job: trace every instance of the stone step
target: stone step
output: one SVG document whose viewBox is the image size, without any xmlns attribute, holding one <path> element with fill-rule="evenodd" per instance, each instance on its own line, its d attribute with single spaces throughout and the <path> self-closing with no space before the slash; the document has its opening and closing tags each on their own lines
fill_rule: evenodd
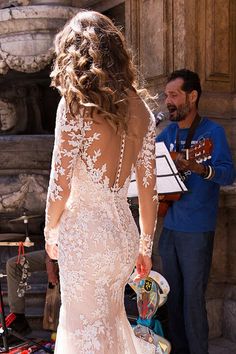
<svg viewBox="0 0 236 354">
<path fill-rule="evenodd" d="M 233 342 L 226 339 L 222 337 L 218 338 L 212 339 L 209 341 L 209 354 L 232 354 L 236 353 L 236 343 Z"/>
<path fill-rule="evenodd" d="M 31 284 L 31 288 L 25 292 L 25 314 L 28 321 L 33 331 L 39 331 L 43 330 L 43 319 L 45 303 L 47 287 L 47 276 L 45 277 L 46 272 L 41 278 L 39 283 L 36 282 L 35 279 L 30 279 L 29 283 Z M 4 298 L 3 296 L 5 306 L 4 307 L 5 315 L 8 315 L 10 311 L 8 304 L 7 290 L 7 286 L 5 283 L 4 287 Z M 38 276 L 34 272 L 34 278 Z"/>
<path fill-rule="evenodd" d="M 27 311 L 26 316 L 26 317 L 32 330 L 42 330 L 43 328 L 43 312 L 42 312 L 37 315 L 30 315 Z"/>
<path fill-rule="evenodd" d="M 25 306 L 27 312 L 27 309 L 31 309 L 39 307 L 44 307 L 45 302 L 46 290 L 46 285 L 45 288 L 38 291 L 37 292 L 35 291 L 30 292 L 30 290 L 28 290 L 25 294 Z M 8 309 L 8 298 L 6 292 L 3 297 L 4 305 L 5 303 L 5 308 Z"/>
<path fill-rule="evenodd" d="M 27 292 L 26 297 L 26 316 L 33 331 L 28 337 L 31 338 L 37 338 L 50 339 L 50 331 L 43 330 L 43 315 L 45 299 L 45 291 L 41 288 L 43 287 L 38 285 L 38 291 L 34 291 L 37 287 L 33 287 L 32 291 Z M 231 354 L 236 353 L 236 343 L 233 342 L 225 338 L 221 337 L 219 338 L 214 338 L 209 341 L 209 354 Z M 8 306 L 5 306 L 6 314 L 9 311 Z M 135 323 L 134 318 L 133 317 L 131 322 Z M 6 302 L 6 295 L 5 297 L 5 304 Z"/>
<path fill-rule="evenodd" d="M 25 314 L 28 321 L 33 331 L 34 330 L 42 330 L 43 326 L 43 316 L 45 303 L 47 284 L 45 283 L 41 284 L 31 283 L 32 287 L 31 289 L 26 291 L 25 296 Z M 7 291 L 5 291 L 4 294 L 3 298 L 4 302 L 4 307 L 5 315 L 8 315 L 10 311 L 9 308 L 8 304 Z"/>
<path fill-rule="evenodd" d="M 26 307 L 25 315 L 29 323 L 31 328 L 34 330 L 39 330 L 43 328 L 43 321 L 44 307 L 44 303 L 42 306 Z M 5 315 L 7 315 L 9 314 L 9 310 L 8 306 L 5 306 Z"/>
</svg>

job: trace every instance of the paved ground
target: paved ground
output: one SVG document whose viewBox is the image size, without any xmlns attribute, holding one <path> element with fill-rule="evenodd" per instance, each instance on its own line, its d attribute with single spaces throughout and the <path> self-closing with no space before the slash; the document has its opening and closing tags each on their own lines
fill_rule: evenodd
<svg viewBox="0 0 236 354">
<path fill-rule="evenodd" d="M 222 338 L 217 338 L 209 341 L 209 354 L 236 354 L 236 343 L 234 343 L 226 339 Z M 48 339 L 49 341 L 50 337 L 50 332 L 48 331 L 33 331 L 33 336 Z"/>
<path fill-rule="evenodd" d="M 226 339 L 222 338 L 217 338 L 209 341 L 209 354 L 236 354 L 236 343 L 234 343 Z M 50 340 L 50 331 L 46 331 L 42 330 L 43 331 L 33 331 L 28 337 L 38 338 L 42 338 L 46 340 Z"/>
</svg>

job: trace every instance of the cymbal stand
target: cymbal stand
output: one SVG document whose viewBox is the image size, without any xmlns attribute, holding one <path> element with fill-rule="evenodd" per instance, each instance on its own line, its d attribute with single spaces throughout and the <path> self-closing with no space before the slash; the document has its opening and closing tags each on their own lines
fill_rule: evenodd
<svg viewBox="0 0 236 354">
<path fill-rule="evenodd" d="M 3 299 L 1 284 L 1 278 L 6 277 L 7 275 L 0 273 L 0 319 L 2 326 L 2 328 L 0 328 L 0 339 L 2 336 L 4 349 L 4 353 L 9 353 L 9 348 L 8 344 L 7 339 L 9 335 L 13 335 L 14 337 L 18 338 L 23 341 L 21 342 L 26 342 L 30 344 L 37 345 L 39 349 L 43 349 L 46 353 L 48 353 L 52 354 L 54 352 L 52 350 L 38 343 L 31 339 L 25 337 L 21 335 L 16 331 L 6 326 L 5 315 Z"/>
<path fill-rule="evenodd" d="M 30 241 L 29 238 L 29 221 L 27 217 L 24 219 L 25 229 L 25 234 L 26 238 L 25 241 L 28 240 L 26 241 Z M 25 216 L 25 211 L 24 214 Z"/>
<path fill-rule="evenodd" d="M 9 347 L 7 341 L 8 333 L 8 329 L 6 325 L 5 316 L 4 307 L 2 291 L 1 284 L 1 279 L 0 281 L 0 318 L 2 326 L 2 327 L 0 330 L 0 337 L 2 337 L 3 341 L 3 345 L 6 353 L 10 352 L 9 351 Z M 0 274 L 0 279 L 4 277 L 5 276 L 7 276 L 3 274 Z"/>
</svg>

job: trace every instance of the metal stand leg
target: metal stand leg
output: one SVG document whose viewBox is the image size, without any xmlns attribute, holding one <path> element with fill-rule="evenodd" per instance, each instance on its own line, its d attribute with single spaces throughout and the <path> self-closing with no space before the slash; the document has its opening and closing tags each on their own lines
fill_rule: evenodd
<svg viewBox="0 0 236 354">
<path fill-rule="evenodd" d="M 4 306 L 3 302 L 3 298 L 1 284 L 1 279 L 0 282 L 0 317 L 2 326 L 0 336 L 1 338 L 2 336 L 4 348 L 6 353 L 10 352 L 9 351 L 9 349 L 7 341 L 8 331 L 5 320 Z M 5 275 L 0 275 L 0 278 L 4 276 Z"/>
<path fill-rule="evenodd" d="M 0 339 L 2 336 L 4 348 L 5 349 L 5 353 L 9 353 L 9 348 L 7 340 L 7 337 L 10 335 L 16 336 L 14 337 L 21 339 L 22 341 L 26 341 L 29 343 L 35 344 L 36 345 L 47 353 L 52 353 L 54 352 L 50 349 L 45 347 L 46 346 L 41 345 L 33 340 L 26 338 L 21 335 L 17 332 L 11 329 L 12 328 L 7 328 L 5 318 L 4 307 L 2 291 L 1 284 L 1 278 L 5 276 L 7 276 L 0 273 L 0 319 L 2 326 L 2 328 L 0 328 Z"/>
</svg>

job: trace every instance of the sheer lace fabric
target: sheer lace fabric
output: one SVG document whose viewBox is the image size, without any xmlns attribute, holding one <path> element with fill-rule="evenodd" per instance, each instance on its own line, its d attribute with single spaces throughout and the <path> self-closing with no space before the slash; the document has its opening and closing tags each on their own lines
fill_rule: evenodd
<svg viewBox="0 0 236 354">
<path fill-rule="evenodd" d="M 143 110 L 145 116 L 140 118 L 140 113 L 132 112 L 127 133 L 115 134 L 114 130 L 104 118 L 97 116 L 92 119 L 79 114 L 76 120 L 67 113 L 64 99 L 60 103 L 58 109 L 54 148 L 46 211 L 45 239 L 49 243 L 59 243 L 59 262 L 62 304 L 56 346 L 56 354 L 106 354 L 114 352 L 118 354 L 155 353 L 152 345 L 143 343 L 135 337 L 126 317 L 123 301 L 125 284 L 134 267 L 139 247 L 139 235 L 127 202 L 127 192 L 132 170 L 136 168 L 137 179 L 139 190 L 140 201 L 144 206 L 141 212 L 141 229 L 147 234 L 153 235 L 155 226 L 156 208 L 153 198 L 155 194 L 155 157 L 154 153 L 155 135 L 155 126 L 151 115 L 140 99 L 133 106 Z"/>
</svg>

